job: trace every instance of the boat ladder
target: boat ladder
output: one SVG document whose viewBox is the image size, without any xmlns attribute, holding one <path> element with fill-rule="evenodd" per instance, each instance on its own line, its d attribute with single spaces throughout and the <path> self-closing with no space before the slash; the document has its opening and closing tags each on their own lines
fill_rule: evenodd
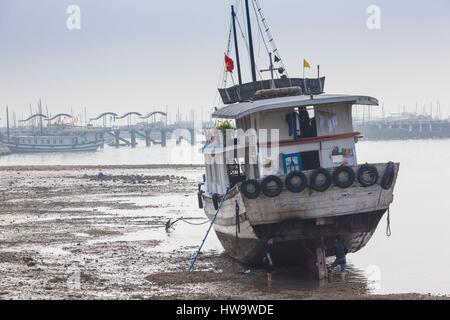
<svg viewBox="0 0 450 320">
<path fill-rule="evenodd" d="M 194 268 L 194 266 L 206 240 L 210 232 L 218 214 L 219 213 L 222 206 L 227 197 L 227 196 L 231 189 L 227 189 L 227 191 L 223 197 L 214 216 L 202 241 L 198 249 L 193 257 L 191 261 L 190 266 L 188 272 L 192 272 Z"/>
</svg>

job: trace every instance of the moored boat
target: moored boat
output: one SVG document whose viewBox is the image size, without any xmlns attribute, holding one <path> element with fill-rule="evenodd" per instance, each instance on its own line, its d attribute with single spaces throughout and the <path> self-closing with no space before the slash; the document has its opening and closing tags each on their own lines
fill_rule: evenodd
<svg viewBox="0 0 450 320">
<path fill-rule="evenodd" d="M 78 133 L 74 132 L 66 135 L 36 135 L 11 137 L 9 141 L 4 144 L 14 153 L 34 153 L 57 152 L 93 151 L 94 151 L 103 146 L 104 142 L 102 133 L 94 132 L 80 132 Z"/>
<path fill-rule="evenodd" d="M 369 164 L 358 164 L 356 145 L 360 133 L 353 130 L 352 109 L 355 105 L 377 106 L 379 101 L 371 96 L 323 94 L 325 78 L 310 79 L 274 78 L 272 72 L 272 80 L 260 81 L 237 85 L 219 90 L 226 106 L 215 111 L 212 117 L 222 120 L 203 149 L 206 166 L 205 179 L 199 187 L 199 204 L 213 224 L 215 231 L 225 250 L 232 257 L 246 264 L 261 264 L 267 239 L 273 237 L 275 241 L 273 252 L 274 261 L 281 264 L 305 264 L 322 278 L 327 274 L 326 257 L 334 255 L 333 242 L 336 236 L 341 236 L 350 252 L 357 252 L 367 244 L 393 200 L 393 193 L 400 165 L 392 162 Z"/>
</svg>

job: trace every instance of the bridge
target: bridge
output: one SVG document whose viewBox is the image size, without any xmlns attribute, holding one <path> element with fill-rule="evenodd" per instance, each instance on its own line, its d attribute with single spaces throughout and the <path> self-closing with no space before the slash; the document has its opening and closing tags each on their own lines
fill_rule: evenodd
<svg viewBox="0 0 450 320">
<path fill-rule="evenodd" d="M 170 125 L 167 124 L 167 114 L 162 111 L 154 111 L 144 115 L 138 112 L 129 112 L 120 116 L 112 112 L 103 113 L 96 117 L 89 120 L 91 122 L 103 119 L 103 132 L 113 138 L 113 142 L 109 145 L 118 147 L 125 146 L 136 147 L 137 143 L 137 138 L 143 138 L 147 147 L 154 145 L 166 146 L 168 138 L 174 136 L 176 140 L 176 144 L 180 144 L 184 140 L 194 146 L 196 142 L 196 137 L 198 133 L 203 134 L 204 124 L 197 125 L 192 121 L 180 122 Z M 108 116 L 115 121 L 116 120 L 127 119 L 127 126 L 106 126 Z M 157 121 L 158 116 L 163 119 Z M 133 118 L 137 120 L 133 125 Z M 212 127 L 209 123 L 208 128 Z"/>
<path fill-rule="evenodd" d="M 109 111 L 89 119 L 86 124 L 88 128 L 93 128 L 96 122 L 101 122 L 94 127 L 106 137 L 109 137 L 106 142 L 111 146 L 119 147 L 123 146 L 132 147 L 136 147 L 138 143 L 137 139 L 143 139 L 147 147 L 154 145 L 166 146 L 169 139 L 176 139 L 176 144 L 180 144 L 183 140 L 193 145 L 197 142 L 196 139 L 197 135 L 204 133 L 204 129 L 209 129 L 213 127 L 212 122 L 203 122 L 205 123 L 190 121 L 179 122 L 169 125 L 167 122 L 167 114 L 162 111 L 155 111 L 144 114 L 136 111 L 131 111 L 122 115 Z M 54 116 L 50 116 L 40 113 L 38 113 L 18 122 L 26 123 L 35 119 L 39 119 L 42 131 L 43 121 L 49 125 L 56 120 L 56 124 L 60 124 L 62 119 L 74 119 L 73 115 L 66 113 L 60 113 Z M 126 125 L 115 125 L 116 120 L 124 120 L 128 121 Z M 23 134 L 24 128 L 11 128 L 12 131 L 17 131 L 17 134 Z"/>
</svg>

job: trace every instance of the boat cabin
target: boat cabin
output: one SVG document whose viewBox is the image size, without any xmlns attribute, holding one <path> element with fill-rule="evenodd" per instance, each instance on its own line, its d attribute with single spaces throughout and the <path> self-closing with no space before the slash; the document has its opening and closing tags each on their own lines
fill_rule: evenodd
<svg viewBox="0 0 450 320">
<path fill-rule="evenodd" d="M 352 166 L 357 164 L 355 144 L 360 133 L 354 131 L 352 120 L 352 105 L 378 105 L 377 99 L 368 96 L 334 95 L 322 94 L 318 95 L 297 95 L 264 99 L 238 103 L 226 106 L 218 110 L 213 114 L 213 118 L 235 120 L 234 141 L 216 134 L 210 140 L 204 148 L 206 168 L 206 192 L 224 194 L 228 188 L 233 186 L 239 182 L 249 179 L 262 179 L 267 175 L 285 176 L 294 171 L 305 171 L 321 168 L 330 168 L 342 165 Z"/>
</svg>

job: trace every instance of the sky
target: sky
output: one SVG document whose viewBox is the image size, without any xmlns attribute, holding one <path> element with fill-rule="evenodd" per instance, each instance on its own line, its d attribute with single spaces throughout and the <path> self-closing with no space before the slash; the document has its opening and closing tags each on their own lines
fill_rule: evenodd
<svg viewBox="0 0 450 320">
<path fill-rule="evenodd" d="M 218 103 L 216 91 L 223 68 L 223 57 L 227 44 L 230 21 L 230 5 L 235 4 L 243 27 L 241 0 L 69 0 L 0 0 L 0 119 L 0 126 L 4 121 L 4 110 L 7 105 L 19 116 L 29 116 L 30 103 L 34 111 L 40 98 L 47 105 L 50 113 L 69 112 L 77 113 L 86 107 L 89 118 L 108 110 L 121 114 L 129 111 L 148 112 L 168 109 L 172 116 L 179 110 L 187 114 L 192 109 L 205 115 Z M 374 96 L 384 103 L 386 112 L 396 112 L 399 108 L 414 111 L 417 103 L 421 112 L 426 104 L 426 112 L 435 111 L 439 100 L 443 116 L 450 116 L 450 0 L 409 1 L 391 0 L 308 0 L 259 0 L 290 76 L 302 76 L 302 59 L 307 58 L 313 68 L 308 75 L 314 78 L 316 65 L 320 64 L 322 74 L 326 76 L 326 93 L 363 94 Z M 66 12 L 69 5 L 77 5 L 81 10 L 81 30 L 69 30 L 65 24 L 69 16 Z M 255 24 L 254 39 L 258 68 L 267 67 L 269 62 Z M 371 4 L 380 7 L 381 26 L 380 30 L 370 30 L 366 23 L 369 16 L 366 11 Z M 241 56 L 245 80 L 250 80 L 249 61 L 245 46 L 241 41 Z"/>
</svg>

